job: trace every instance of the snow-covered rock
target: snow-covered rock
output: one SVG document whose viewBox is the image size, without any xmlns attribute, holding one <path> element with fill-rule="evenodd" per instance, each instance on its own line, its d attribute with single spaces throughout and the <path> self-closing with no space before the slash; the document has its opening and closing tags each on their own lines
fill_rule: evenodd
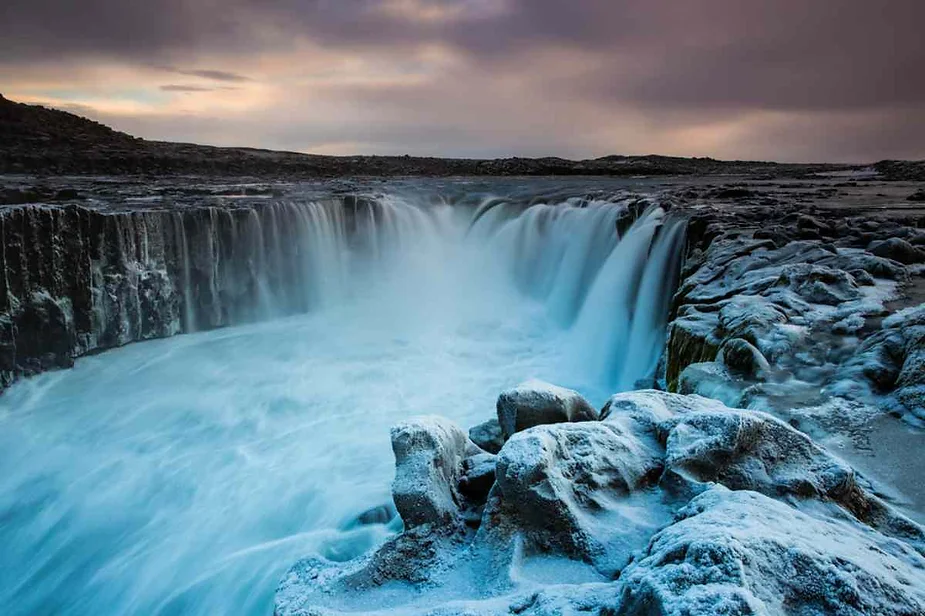
<svg viewBox="0 0 925 616">
<path fill-rule="evenodd" d="M 596 421 L 537 425 L 512 435 L 498 454 L 469 453 L 460 431 L 428 417 L 401 429 L 416 452 L 456 451 L 462 483 L 494 481 L 476 531 L 451 521 L 410 526 L 370 554 L 342 563 L 311 556 L 296 564 L 282 580 L 276 598 L 277 616 L 352 614 L 531 614 L 535 616 L 595 614 L 919 614 L 925 601 L 925 531 L 872 494 L 851 467 L 784 422 L 764 413 L 729 408 L 708 398 L 650 390 L 613 395 Z M 459 508 L 472 508 L 471 500 L 461 493 Z M 397 459 L 397 474 L 407 461 Z"/>
<path fill-rule="evenodd" d="M 516 434 L 505 444 L 498 457 L 495 486 L 490 494 L 481 531 L 496 541 L 503 536 L 522 536 L 529 550 L 556 553 L 598 564 L 605 571 L 612 572 L 625 564 L 633 550 L 643 546 L 659 517 L 653 506 L 648 519 L 638 519 L 633 508 L 626 505 L 636 495 L 656 482 L 662 468 L 662 452 L 652 442 L 640 439 L 615 422 L 584 422 L 538 426 Z"/>
<path fill-rule="evenodd" d="M 621 577 L 622 594 L 617 613 L 674 615 L 715 614 L 787 614 L 824 615 L 901 614 L 909 616 L 925 613 L 925 557 L 905 544 L 847 520 L 825 505 L 808 508 L 805 512 L 752 491 L 733 491 L 718 486 L 695 498 L 680 512 L 678 521 L 654 536 L 643 557 L 629 567 Z"/>
<path fill-rule="evenodd" d="M 539 425 L 566 422 L 578 422 L 598 419 L 598 411 L 577 392 L 534 379 L 500 393 L 496 407 L 498 420 L 505 440 L 517 432 Z"/>
<path fill-rule="evenodd" d="M 448 524 L 455 520 L 459 514 L 460 499 L 457 489 L 468 442 L 466 434 L 454 423 L 444 418 L 435 416 L 424 416 L 411 419 L 392 428 L 391 433 L 392 448 L 396 461 L 396 475 L 392 485 L 393 501 L 407 529 L 426 524 Z"/>
</svg>

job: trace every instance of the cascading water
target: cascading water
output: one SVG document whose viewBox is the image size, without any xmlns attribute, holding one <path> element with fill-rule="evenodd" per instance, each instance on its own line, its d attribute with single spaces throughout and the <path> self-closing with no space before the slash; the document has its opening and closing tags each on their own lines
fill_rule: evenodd
<svg viewBox="0 0 925 616">
<path fill-rule="evenodd" d="M 227 322 L 245 325 L 132 345 L 78 361 L 75 369 L 41 375 L 15 384 L 0 399 L 0 609 L 5 614 L 268 614 L 276 581 L 289 564 L 308 554 L 345 559 L 375 545 L 387 531 L 381 526 L 340 531 L 342 523 L 357 512 L 388 500 L 392 463 L 387 427 L 412 414 L 439 413 L 468 427 L 492 415 L 497 391 L 532 376 L 580 389 L 596 401 L 655 373 L 684 227 L 655 205 L 641 212 L 634 202 L 617 199 L 564 199 L 529 205 L 487 198 L 480 208 L 412 199 L 397 193 L 348 203 L 331 200 L 269 205 L 265 211 L 210 212 L 217 237 L 204 238 L 179 218 L 164 229 L 175 240 L 181 263 L 171 266 L 181 304 L 178 329 L 189 331 Z"/>
</svg>

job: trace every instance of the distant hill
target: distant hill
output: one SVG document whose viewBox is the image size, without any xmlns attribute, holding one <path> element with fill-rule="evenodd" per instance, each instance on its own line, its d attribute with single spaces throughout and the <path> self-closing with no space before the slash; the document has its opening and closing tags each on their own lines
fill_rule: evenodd
<svg viewBox="0 0 925 616">
<path fill-rule="evenodd" d="M 171 175 L 189 174 L 276 177 L 322 177 L 415 175 L 438 176 L 461 175 L 597 175 L 620 176 L 657 175 L 765 175 L 773 177 L 800 177 L 822 172 L 848 171 L 857 168 L 849 165 L 807 164 L 786 164 L 658 156 L 608 156 L 596 159 L 576 161 L 554 157 L 540 158 L 509 158 L 488 160 L 395 156 L 358 156 L 336 157 L 245 148 L 217 147 L 144 140 L 112 129 L 102 124 L 65 111 L 13 102 L 0 95 L 0 173 L 125 175 L 130 174 Z M 925 179 L 925 164 L 889 161 L 877 164 L 889 179 Z"/>
</svg>

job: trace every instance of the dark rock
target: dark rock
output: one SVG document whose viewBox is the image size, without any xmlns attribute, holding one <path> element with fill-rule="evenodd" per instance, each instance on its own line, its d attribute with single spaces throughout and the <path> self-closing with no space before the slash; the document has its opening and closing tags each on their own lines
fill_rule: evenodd
<svg viewBox="0 0 925 616">
<path fill-rule="evenodd" d="M 469 429 L 469 439 L 482 449 L 496 455 L 504 444 L 504 440 L 501 428 L 497 418 L 492 418 Z"/>
<path fill-rule="evenodd" d="M 466 458 L 463 462 L 459 487 L 459 491 L 468 499 L 475 503 L 484 504 L 495 481 L 496 456 L 488 453 L 482 453 Z"/>
<path fill-rule="evenodd" d="M 748 378 L 758 378 L 766 374 L 770 367 L 767 360 L 756 347 L 745 340 L 740 338 L 733 338 L 725 342 L 720 350 L 719 355 L 726 366 Z"/>
<path fill-rule="evenodd" d="M 349 530 L 360 526 L 382 524 L 387 524 L 393 520 L 397 515 L 397 511 L 392 503 L 387 503 L 367 509 L 349 520 L 341 526 L 341 530 Z"/>
<path fill-rule="evenodd" d="M 905 264 L 911 264 L 925 262 L 925 251 L 914 246 L 902 239 L 893 237 L 885 240 L 881 240 L 873 242 L 868 246 L 867 250 L 877 256 L 893 260 Z"/>
</svg>

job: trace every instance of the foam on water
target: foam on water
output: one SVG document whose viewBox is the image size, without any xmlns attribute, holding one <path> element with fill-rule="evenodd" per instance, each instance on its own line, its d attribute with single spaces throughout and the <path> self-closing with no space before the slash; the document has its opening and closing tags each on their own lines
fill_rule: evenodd
<svg viewBox="0 0 925 616">
<path fill-rule="evenodd" d="M 467 427 L 492 416 L 497 392 L 531 376 L 579 389 L 596 401 L 653 371 L 663 339 L 664 320 L 681 238 L 680 226 L 665 225 L 663 211 L 653 208 L 620 240 L 615 224 L 627 207 L 615 201 L 487 208 L 473 224 L 473 209 L 418 205 L 393 195 L 379 198 L 349 238 L 339 213 L 313 208 L 317 217 L 331 223 L 320 230 L 304 218 L 306 288 L 316 309 L 306 314 L 134 345 L 77 361 L 76 368 L 23 380 L 0 397 L 0 609 L 5 614 L 263 614 L 271 612 L 273 591 L 282 572 L 298 558 L 315 553 L 346 558 L 383 540 L 384 527 L 338 532 L 343 521 L 363 509 L 388 501 L 393 465 L 387 428 L 409 414 L 440 413 Z M 274 246 L 264 247 L 268 259 L 274 258 Z"/>
</svg>

